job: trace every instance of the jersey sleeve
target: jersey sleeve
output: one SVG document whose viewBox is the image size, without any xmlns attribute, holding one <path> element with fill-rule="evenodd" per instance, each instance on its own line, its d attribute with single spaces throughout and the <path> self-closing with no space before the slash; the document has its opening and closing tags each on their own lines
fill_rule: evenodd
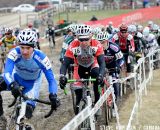
<svg viewBox="0 0 160 130">
<path fill-rule="evenodd" d="M 97 50 L 95 56 L 98 56 L 104 54 L 103 47 L 101 44 L 101 43 L 98 42 L 97 46 Z"/>
<path fill-rule="evenodd" d="M 66 51 L 65 56 L 70 58 L 74 59 L 73 48 L 74 48 L 76 43 L 75 42 L 78 42 L 76 41 L 74 42 L 73 42 L 70 44 Z"/>
<path fill-rule="evenodd" d="M 16 50 L 17 49 L 14 49 L 10 51 L 7 57 L 4 71 L 4 79 L 6 83 L 8 86 L 14 81 L 12 77 L 12 75 L 15 63 L 18 58 L 18 54 Z"/>
</svg>

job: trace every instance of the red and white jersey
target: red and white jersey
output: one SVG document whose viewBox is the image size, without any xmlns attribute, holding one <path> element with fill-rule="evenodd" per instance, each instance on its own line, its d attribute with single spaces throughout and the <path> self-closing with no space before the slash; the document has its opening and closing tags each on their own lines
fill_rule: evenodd
<svg viewBox="0 0 160 130">
<path fill-rule="evenodd" d="M 65 56 L 70 58 L 74 59 L 74 63 L 78 65 L 80 65 L 87 68 L 91 66 L 92 67 L 97 67 L 99 66 L 97 61 L 97 57 L 100 55 L 104 54 L 103 48 L 99 41 L 95 40 L 96 39 L 91 39 L 90 44 L 90 46 L 86 47 L 82 47 L 80 41 L 76 40 L 75 40 L 71 43 L 66 51 Z"/>
<path fill-rule="evenodd" d="M 118 44 L 120 47 L 122 51 L 122 52 L 126 52 L 128 48 L 128 45 L 130 45 L 130 49 L 129 47 L 130 50 L 128 50 L 134 52 L 135 51 L 135 47 L 134 40 L 132 35 L 128 33 L 127 32 L 126 37 L 123 37 L 121 34 L 121 32 L 119 32 L 113 36 L 112 41 L 114 43 L 118 43 Z"/>
</svg>

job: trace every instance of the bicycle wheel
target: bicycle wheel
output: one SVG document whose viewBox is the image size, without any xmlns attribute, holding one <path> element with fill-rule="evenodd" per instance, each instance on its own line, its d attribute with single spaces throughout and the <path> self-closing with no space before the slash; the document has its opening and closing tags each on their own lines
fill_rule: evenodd
<svg viewBox="0 0 160 130">
<path fill-rule="evenodd" d="M 73 108 L 75 115 L 77 114 L 76 107 L 76 98 L 75 91 L 72 85 L 72 83 L 70 87 L 72 99 Z"/>
</svg>

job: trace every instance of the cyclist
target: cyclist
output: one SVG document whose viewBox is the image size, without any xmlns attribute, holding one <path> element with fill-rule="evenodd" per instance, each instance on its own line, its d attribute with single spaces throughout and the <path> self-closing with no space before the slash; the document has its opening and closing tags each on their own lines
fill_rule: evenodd
<svg viewBox="0 0 160 130">
<path fill-rule="evenodd" d="M 39 42 L 40 34 L 38 29 L 34 28 L 32 23 L 29 23 L 28 26 L 28 28 L 32 30 L 33 31 L 35 31 L 38 37 L 38 39 L 36 43 L 36 47 L 40 50 L 40 43 Z"/>
<path fill-rule="evenodd" d="M 111 20 L 108 24 L 107 28 L 106 29 L 106 30 L 109 34 L 113 34 L 113 28 L 114 30 L 113 23 Z"/>
<path fill-rule="evenodd" d="M 135 53 L 136 61 L 137 63 L 138 59 L 142 57 L 145 51 L 146 47 L 146 42 L 143 38 L 143 37 L 142 33 L 138 32 L 137 33 L 137 29 L 136 25 L 130 25 L 128 29 L 128 32 L 133 36 L 135 45 Z"/>
<path fill-rule="evenodd" d="M 64 62 L 61 66 L 60 72 L 60 76 L 59 80 L 61 89 L 64 89 L 66 85 L 67 81 L 66 74 L 67 69 L 69 66 L 69 65 L 73 63 L 77 65 L 78 67 L 78 74 L 80 78 L 88 78 L 88 76 L 91 76 L 92 78 L 96 78 L 96 82 L 94 82 L 93 86 L 95 98 L 95 103 L 97 102 L 100 96 L 99 92 L 98 91 L 98 86 L 102 84 L 103 83 L 103 79 L 105 67 L 104 56 L 103 48 L 99 42 L 97 40 L 93 39 L 92 38 L 92 30 L 90 26 L 84 25 L 82 26 L 81 26 L 77 29 L 76 33 L 78 40 L 75 40 L 71 43 L 66 51 L 64 58 Z M 75 89 L 76 97 L 76 101 L 77 109 L 75 114 L 77 114 L 79 110 L 79 103 L 82 97 L 82 89 L 77 89 L 76 91 Z M 88 72 L 88 75 L 86 75 L 86 72 Z"/>
<path fill-rule="evenodd" d="M 17 25 L 14 30 L 14 35 L 17 37 L 20 31 L 20 27 L 21 26 Z"/>
<path fill-rule="evenodd" d="M 0 77 L 0 92 L 4 90 L 11 90 L 12 94 L 16 99 L 20 94 L 19 86 L 23 86 L 24 88 L 22 92 L 31 98 L 38 98 L 39 96 L 39 91 L 42 80 L 42 71 L 43 71 L 47 79 L 49 86 L 48 85 L 49 91 L 49 98 L 51 102 L 52 107 L 56 110 L 57 106 L 57 84 L 53 73 L 51 68 L 51 64 L 48 58 L 43 52 L 38 50 L 34 48 L 37 41 L 37 33 L 29 29 L 24 29 L 19 33 L 18 38 L 18 44 L 20 45 L 10 51 L 8 55 L 6 60 L 6 64 L 4 72 Z M 27 103 L 26 112 L 25 114 L 27 118 L 31 118 L 32 116 L 33 111 L 36 105 L 36 103 L 32 101 L 26 101 Z M 4 115 L 3 114 L 2 98 L 0 94 L 0 116 Z"/>
<path fill-rule="evenodd" d="M 53 46 L 55 46 L 55 31 L 54 27 L 50 24 L 49 24 L 47 29 L 46 32 L 46 39 L 48 37 L 49 38 L 49 42 L 53 41 L 51 42 L 53 42 Z"/>
<path fill-rule="evenodd" d="M 120 31 L 116 34 L 113 36 L 112 41 L 112 42 L 117 44 L 119 45 L 122 52 L 124 56 L 126 64 L 127 70 L 127 76 L 130 72 L 131 74 L 132 69 L 131 66 L 131 62 L 132 62 L 130 58 L 130 53 L 134 52 L 135 50 L 134 40 L 132 35 L 127 32 L 128 30 L 128 26 L 125 24 L 121 24 L 121 26 L 119 28 Z M 127 79 L 127 84 L 130 85 L 129 79 L 128 81 Z"/>
<path fill-rule="evenodd" d="M 0 44 L 0 45 L 4 47 L 6 51 L 8 51 L 16 46 L 16 37 L 12 35 L 13 31 L 11 28 L 6 28 L 5 31 L 5 36 L 1 39 Z"/>
<path fill-rule="evenodd" d="M 120 70 L 124 64 L 124 60 L 123 55 L 121 51 L 119 46 L 116 44 L 115 44 L 108 40 L 108 34 L 106 33 L 99 33 L 97 36 L 97 40 L 103 45 L 105 58 L 106 67 L 109 71 L 109 75 L 112 76 L 112 79 L 117 79 L 119 76 Z M 120 94 L 120 90 L 119 86 L 120 87 L 118 83 L 114 83 L 113 85 L 114 89 L 115 97 L 116 95 L 116 101 L 117 99 Z M 115 118 L 115 112 L 113 108 L 112 110 L 112 114 Z M 111 106 L 111 103 L 108 99 L 109 106 Z"/>
<path fill-rule="evenodd" d="M 62 64 L 64 60 L 64 56 L 67 49 L 71 42 L 75 39 L 75 35 L 72 29 L 69 27 L 67 30 L 67 35 L 65 37 L 62 47 L 60 55 L 60 59 L 59 59 Z"/>
</svg>

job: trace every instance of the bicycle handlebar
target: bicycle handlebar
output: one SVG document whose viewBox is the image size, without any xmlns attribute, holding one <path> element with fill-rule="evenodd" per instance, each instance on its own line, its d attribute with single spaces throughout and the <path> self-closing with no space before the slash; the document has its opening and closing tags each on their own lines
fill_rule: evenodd
<svg viewBox="0 0 160 130">
<path fill-rule="evenodd" d="M 78 82 L 82 82 L 91 81 L 95 82 L 97 80 L 94 78 L 85 79 L 81 78 L 82 79 L 69 79 L 68 78 L 67 83 Z M 64 94 L 67 95 L 67 91 L 65 87 L 64 90 Z"/>
<path fill-rule="evenodd" d="M 50 111 L 43 117 L 48 118 L 50 115 L 51 117 L 52 112 L 53 114 L 54 109 L 51 104 L 51 102 L 37 99 L 30 98 L 26 96 L 21 93 L 20 97 L 21 97 L 25 100 L 29 100 L 41 103 L 49 105 L 51 105 L 51 107 Z M 14 106 L 17 100 L 17 98 L 14 98 L 14 99 L 10 105 L 8 105 L 9 108 Z M 60 102 L 61 101 L 57 100 L 57 107 L 60 106 Z"/>
<path fill-rule="evenodd" d="M 67 83 L 76 82 L 81 82 L 92 81 L 96 81 L 96 79 L 94 78 L 85 79 L 81 78 L 83 79 L 69 79 L 68 78 Z"/>
</svg>

